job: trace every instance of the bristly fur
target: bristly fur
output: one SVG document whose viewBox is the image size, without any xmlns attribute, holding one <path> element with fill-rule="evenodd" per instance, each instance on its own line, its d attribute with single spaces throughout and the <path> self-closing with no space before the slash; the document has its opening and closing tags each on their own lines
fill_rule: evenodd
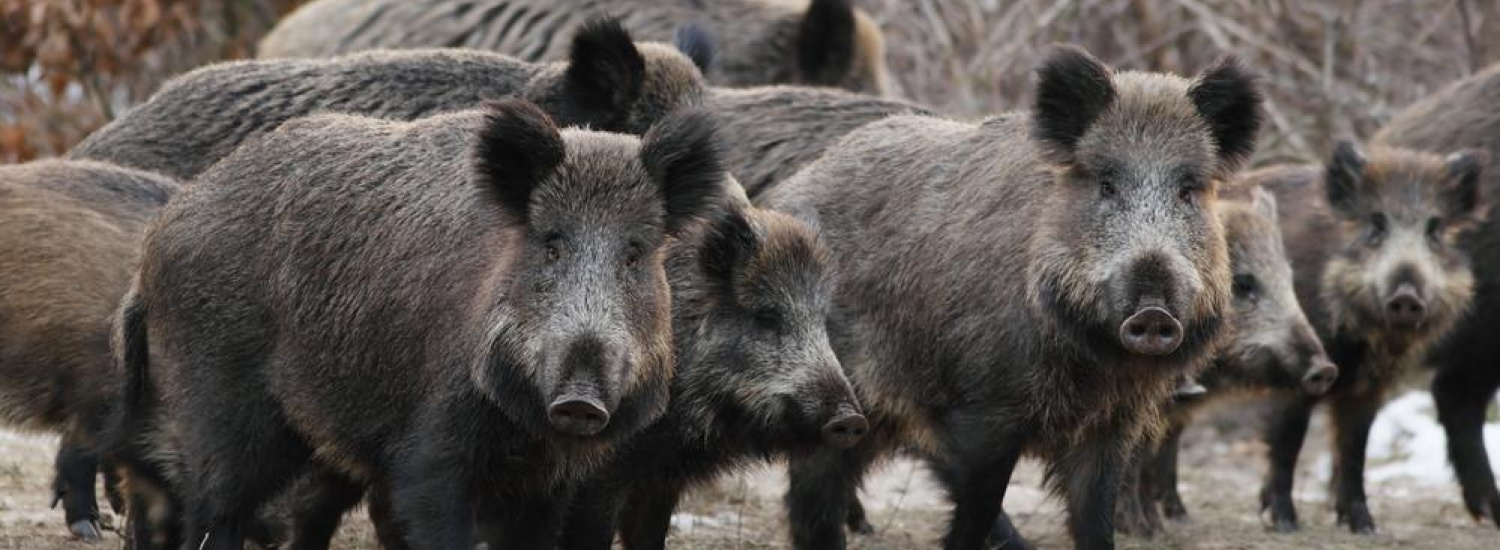
<svg viewBox="0 0 1500 550">
<path fill-rule="evenodd" d="M 822 83 L 835 83 L 840 81 L 849 70 L 855 55 L 855 14 L 849 0 L 813 0 L 802 21 L 798 35 L 797 53 L 800 69 L 807 81 Z"/>
<path fill-rule="evenodd" d="M 715 59 L 717 47 L 715 36 L 705 27 L 696 23 L 688 23 L 677 28 L 674 34 L 673 45 L 690 59 L 705 74 L 709 73 L 713 67 Z"/>
<path fill-rule="evenodd" d="M 573 108 L 593 116 L 583 118 L 622 119 L 625 113 L 608 113 L 634 103 L 646 76 L 646 61 L 618 20 L 611 18 L 601 18 L 588 21 L 574 37 L 565 79 L 571 92 L 569 96 Z"/>
<path fill-rule="evenodd" d="M 538 107 L 522 99 L 508 98 L 484 103 L 487 110 L 475 151 L 476 173 L 482 176 L 484 187 L 498 199 L 499 203 L 519 220 L 525 220 L 528 213 L 531 191 L 565 159 L 565 149 L 561 135 L 549 116 Z"/>
<path fill-rule="evenodd" d="M 1483 201 L 1483 194 L 1480 189 L 1480 180 L 1490 161 L 1489 154 L 1483 150 L 1467 149 L 1453 154 L 1446 159 L 1452 180 L 1442 194 L 1449 210 L 1459 212 L 1473 212 Z"/>
<path fill-rule="evenodd" d="M 1036 95 L 1033 136 L 1047 147 L 1049 154 L 1062 163 L 1069 162 L 1078 142 L 1089 127 L 1116 99 L 1117 93 L 1113 85 L 1109 69 L 1086 52 L 1076 47 L 1063 45 L 1054 48 L 1036 70 L 1038 79 Z"/>
<path fill-rule="evenodd" d="M 1209 69 L 1202 74 L 1189 90 L 1188 94 L 1209 126 L 1221 163 L 1220 175 L 1228 175 L 1238 169 L 1254 152 L 1257 135 L 1262 123 L 1262 95 L 1256 82 L 1258 78 L 1246 69 L 1236 57 L 1228 55 L 1222 57 Z"/>
<path fill-rule="evenodd" d="M 725 283 L 733 287 L 735 266 L 743 264 L 756 254 L 759 243 L 746 215 L 737 208 L 724 210 L 710 217 L 700 237 L 702 241 L 698 253 L 701 267 L 708 280 Z M 725 289 L 727 294 L 732 294 L 732 289 Z"/>
<path fill-rule="evenodd" d="M 675 233 L 695 213 L 705 211 L 705 205 L 719 203 L 725 183 L 725 172 L 714 119 L 709 112 L 698 109 L 688 109 L 668 116 L 651 129 L 642 139 L 641 158 L 651 176 L 661 185 L 666 198 L 667 230 Z"/>
</svg>

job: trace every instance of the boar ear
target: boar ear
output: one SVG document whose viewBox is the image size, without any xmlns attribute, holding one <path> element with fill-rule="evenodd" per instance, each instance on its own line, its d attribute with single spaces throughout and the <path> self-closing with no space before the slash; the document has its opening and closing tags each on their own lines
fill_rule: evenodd
<svg viewBox="0 0 1500 550">
<path fill-rule="evenodd" d="M 831 85 L 839 83 L 850 71 L 853 64 L 856 33 L 856 22 L 854 9 L 849 0 L 813 0 L 804 15 L 798 32 L 797 57 L 799 71 L 805 83 Z"/>
<path fill-rule="evenodd" d="M 743 208 L 726 208 L 711 217 L 707 224 L 699 250 L 698 255 L 703 272 L 711 280 L 731 287 L 736 267 L 754 257 L 760 244 L 759 239 Z"/>
<path fill-rule="evenodd" d="M 547 114 L 530 102 L 519 99 L 510 98 L 486 102 L 484 120 L 480 130 L 474 155 L 476 172 L 483 187 L 495 197 L 502 207 L 521 220 L 526 220 L 532 190 L 562 162 L 565 156 L 565 147 L 557 128 Z"/>
<path fill-rule="evenodd" d="M 1449 181 L 1444 193 L 1444 199 L 1451 214 L 1461 216 L 1472 215 L 1480 209 L 1483 198 L 1480 192 L 1480 179 L 1489 161 L 1488 153 L 1480 150 L 1468 149 L 1449 155 L 1446 159 Z"/>
<path fill-rule="evenodd" d="M 1073 162 L 1077 144 L 1089 127 L 1116 99 L 1117 93 L 1113 85 L 1109 69 L 1082 49 L 1072 46 L 1054 46 L 1037 70 L 1036 98 L 1033 110 L 1033 137 L 1042 144 L 1053 160 L 1065 164 Z"/>
<path fill-rule="evenodd" d="M 1352 141 L 1340 140 L 1335 145 L 1327 164 L 1324 183 L 1326 196 L 1329 206 L 1338 213 L 1353 213 L 1361 185 L 1365 163 L 1365 158 Z"/>
<path fill-rule="evenodd" d="M 607 130 L 614 130 L 623 125 L 631 106 L 640 95 L 646 76 L 645 59 L 618 20 L 606 18 L 591 20 L 574 35 L 565 76 L 565 100 L 570 117 L 576 122 Z"/>
<path fill-rule="evenodd" d="M 716 205 L 721 204 L 727 174 L 722 161 L 714 119 L 705 111 L 697 109 L 684 109 L 669 115 L 653 126 L 642 139 L 641 160 L 651 177 L 660 185 L 665 203 L 667 230 L 675 233 L 687 221 L 699 217 Z"/>
<path fill-rule="evenodd" d="M 1274 194 L 1262 187 L 1257 185 L 1251 189 L 1252 204 L 1256 211 L 1273 222 L 1277 221 L 1278 217 L 1278 204 Z"/>
<path fill-rule="evenodd" d="M 1239 60 L 1232 56 L 1224 56 L 1197 78 L 1187 93 L 1200 115 L 1207 123 L 1220 161 L 1221 173 L 1232 173 L 1254 152 L 1258 132 L 1262 123 L 1262 96 L 1255 76 L 1243 67 Z"/>
<path fill-rule="evenodd" d="M 678 27 L 674 33 L 674 46 L 691 60 L 703 74 L 707 74 L 712 67 L 716 54 L 716 40 L 713 34 L 700 24 L 690 23 Z"/>
</svg>

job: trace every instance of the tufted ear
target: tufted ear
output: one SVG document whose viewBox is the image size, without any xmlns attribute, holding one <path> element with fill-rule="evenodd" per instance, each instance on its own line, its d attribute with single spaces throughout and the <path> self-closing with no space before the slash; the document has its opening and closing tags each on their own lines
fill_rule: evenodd
<svg viewBox="0 0 1500 550">
<path fill-rule="evenodd" d="M 798 68 L 804 82 L 812 84 L 835 85 L 842 81 L 852 68 L 855 54 L 856 24 L 854 9 L 849 0 L 813 0 L 805 13 L 798 32 L 797 51 Z"/>
<path fill-rule="evenodd" d="M 711 69 L 715 59 L 717 47 L 714 35 L 702 25 L 695 23 L 690 23 L 678 27 L 674 33 L 674 46 L 691 60 L 701 73 L 707 74 Z"/>
<path fill-rule="evenodd" d="M 530 102 L 520 99 L 508 98 L 485 103 L 485 114 L 473 155 L 477 179 L 505 210 L 520 220 L 527 220 L 531 194 L 538 184 L 555 170 L 565 158 L 565 146 L 558 130 L 546 113 Z"/>
<path fill-rule="evenodd" d="M 574 37 L 564 78 L 566 107 L 570 121 L 606 130 L 616 130 L 627 117 L 630 108 L 641 95 L 646 76 L 646 60 L 618 20 L 606 18 L 593 20 L 584 25 Z"/>
<path fill-rule="evenodd" d="M 1037 68 L 1036 100 L 1033 109 L 1033 136 L 1054 161 L 1065 164 L 1073 162 L 1078 142 L 1100 115 L 1115 101 L 1117 94 L 1112 82 L 1110 70 L 1085 51 L 1074 46 L 1055 45 Z"/>
<path fill-rule="evenodd" d="M 717 137 L 715 121 L 708 112 L 698 109 L 683 109 L 665 117 L 651 128 L 642 139 L 641 161 L 653 179 L 662 187 L 668 232 L 676 232 L 689 220 L 700 217 L 722 203 L 727 172 L 724 167 Z"/>
<path fill-rule="evenodd" d="M 1351 140 L 1341 140 L 1336 143 L 1326 166 L 1324 181 L 1326 199 L 1330 207 L 1336 212 L 1347 215 L 1352 215 L 1356 206 L 1363 178 L 1366 159 Z"/>
<path fill-rule="evenodd" d="M 760 245 L 760 240 L 743 209 L 737 208 L 729 208 L 716 213 L 708 221 L 698 253 L 700 264 L 704 274 L 718 286 L 732 288 L 736 268 L 755 256 Z"/>
<path fill-rule="evenodd" d="M 1237 58 L 1224 55 L 1212 66 L 1200 74 L 1187 93 L 1208 126 L 1219 157 L 1220 173 L 1225 174 L 1234 172 L 1253 154 L 1259 129 L 1262 123 L 1262 96 L 1255 76 L 1243 67 Z"/>
<path fill-rule="evenodd" d="M 1279 216 L 1277 199 L 1271 192 L 1260 186 L 1255 186 L 1251 190 L 1252 205 L 1256 211 L 1273 222 L 1277 221 Z"/>
<path fill-rule="evenodd" d="M 1444 201 L 1448 216 L 1471 216 L 1483 210 L 1484 197 L 1480 191 L 1480 181 L 1489 161 L 1489 156 L 1484 150 L 1466 149 L 1449 155 L 1446 159 L 1448 179 L 1445 183 Z"/>
</svg>

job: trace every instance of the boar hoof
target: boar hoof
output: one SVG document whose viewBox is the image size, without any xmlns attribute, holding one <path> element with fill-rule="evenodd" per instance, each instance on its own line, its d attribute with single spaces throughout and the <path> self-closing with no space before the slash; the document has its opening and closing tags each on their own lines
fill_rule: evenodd
<svg viewBox="0 0 1500 550">
<path fill-rule="evenodd" d="M 1184 503 L 1179 496 L 1169 496 L 1163 500 L 1162 505 L 1164 515 L 1170 520 L 1180 522 L 1186 522 L 1190 519 Z"/>
<path fill-rule="evenodd" d="M 1297 515 L 1294 506 L 1288 497 L 1279 497 L 1263 495 L 1263 515 L 1272 531 L 1279 533 L 1292 533 L 1299 530 Z"/>
<path fill-rule="evenodd" d="M 1500 529 L 1500 491 L 1492 488 L 1488 492 L 1475 495 L 1465 492 L 1465 501 L 1467 509 L 1477 522 L 1491 522 Z"/>
<path fill-rule="evenodd" d="M 1372 517 L 1365 502 L 1356 502 L 1342 507 L 1338 514 L 1338 522 L 1347 525 L 1351 532 L 1358 534 L 1371 535 L 1376 534 L 1376 528 Z"/>
<path fill-rule="evenodd" d="M 69 529 L 73 536 L 77 539 L 90 542 L 102 540 L 102 531 L 101 527 L 97 521 L 92 519 L 86 519 L 73 522 L 69 525 Z"/>
</svg>

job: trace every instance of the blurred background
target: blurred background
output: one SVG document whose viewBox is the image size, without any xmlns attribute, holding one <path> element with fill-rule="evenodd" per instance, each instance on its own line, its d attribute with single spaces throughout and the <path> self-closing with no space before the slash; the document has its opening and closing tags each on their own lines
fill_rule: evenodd
<svg viewBox="0 0 1500 550">
<path fill-rule="evenodd" d="M 1270 121 L 1258 158 L 1260 163 L 1316 159 L 1339 136 L 1366 136 L 1397 109 L 1451 81 L 1500 60 L 1500 0 L 854 0 L 877 18 L 887 34 L 888 61 L 904 96 L 954 116 L 974 117 L 1025 106 L 1030 98 L 1030 71 L 1042 47 L 1055 42 L 1080 43 L 1115 67 L 1193 73 L 1223 53 L 1237 54 L 1267 77 Z M 57 155 L 114 115 L 146 97 L 167 77 L 213 61 L 251 56 L 258 37 L 303 0 L 0 0 L 0 163 Z"/>
</svg>

